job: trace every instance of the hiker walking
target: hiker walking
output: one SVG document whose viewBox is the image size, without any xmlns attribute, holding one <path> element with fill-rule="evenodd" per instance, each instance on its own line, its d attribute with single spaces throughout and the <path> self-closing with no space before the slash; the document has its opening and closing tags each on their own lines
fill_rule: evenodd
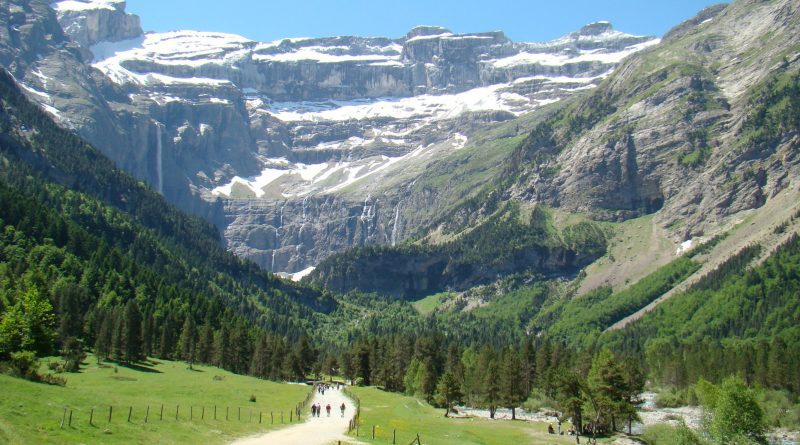
<svg viewBox="0 0 800 445">
<path fill-rule="evenodd" d="M 343 402 L 340 407 L 341 413 L 341 417 L 344 417 L 345 409 L 346 411 L 346 406 L 344 402 Z"/>
<path fill-rule="evenodd" d="M 311 409 L 312 417 L 316 417 L 316 405 L 314 404 L 312 404 Z"/>
<path fill-rule="evenodd" d="M 331 408 L 330 404 L 327 404 L 326 407 L 327 416 L 330 417 L 330 414 Z"/>
</svg>

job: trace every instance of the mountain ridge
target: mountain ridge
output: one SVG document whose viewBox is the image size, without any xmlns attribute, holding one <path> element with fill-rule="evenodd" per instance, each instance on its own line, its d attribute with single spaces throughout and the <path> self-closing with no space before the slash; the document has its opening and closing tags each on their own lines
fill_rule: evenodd
<svg viewBox="0 0 800 445">
<path fill-rule="evenodd" d="M 53 29 L 55 17 L 74 43 L 63 38 L 68 52 L 53 46 L 40 61 L 32 51 L 18 56 L 25 66 L 16 74 L 33 98 L 65 125 L 74 128 L 127 171 L 147 182 L 180 207 L 212 221 L 222 231 L 230 249 L 272 271 L 306 271 L 331 253 L 356 245 L 398 242 L 417 230 L 415 199 L 403 199 L 402 192 L 414 183 L 408 172 L 418 171 L 469 144 L 473 132 L 487 124 L 500 123 L 594 87 L 624 55 L 656 42 L 653 38 L 623 34 L 602 22 L 548 43 L 513 43 L 500 32 L 455 35 L 440 27 L 420 28 L 398 39 L 348 37 L 289 39 L 263 44 L 232 35 L 190 32 L 144 34 L 122 1 L 54 2 L 52 13 L 44 1 L 18 2 L 26 21 L 38 21 Z M 181 53 L 191 42 L 204 44 L 203 48 Z M 320 73 L 307 82 L 299 71 Z M 298 88 L 274 79 L 295 79 Z M 329 224 L 310 224 L 311 219 Z"/>
</svg>

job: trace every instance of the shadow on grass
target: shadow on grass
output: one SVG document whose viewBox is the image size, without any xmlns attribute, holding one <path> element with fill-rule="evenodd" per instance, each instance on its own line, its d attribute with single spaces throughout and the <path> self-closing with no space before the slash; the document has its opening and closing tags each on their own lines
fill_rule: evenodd
<svg viewBox="0 0 800 445">
<path fill-rule="evenodd" d="M 163 372 L 149 366 L 145 363 L 146 364 L 134 363 L 126 363 L 124 364 L 119 364 L 119 366 L 136 371 L 142 372 L 155 373 L 161 373 Z"/>
</svg>

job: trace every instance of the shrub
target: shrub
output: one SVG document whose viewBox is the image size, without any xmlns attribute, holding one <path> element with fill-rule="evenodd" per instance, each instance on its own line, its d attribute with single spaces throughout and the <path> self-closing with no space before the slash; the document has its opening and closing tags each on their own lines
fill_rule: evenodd
<svg viewBox="0 0 800 445">
<path fill-rule="evenodd" d="M 10 353 L 10 369 L 12 374 L 19 377 L 31 380 L 36 380 L 37 375 L 38 361 L 33 351 L 19 351 Z"/>
<path fill-rule="evenodd" d="M 689 428 L 685 424 L 681 424 L 674 426 L 667 424 L 658 424 L 647 427 L 644 431 L 642 437 L 648 445 L 702 445 L 704 442 Z"/>
</svg>

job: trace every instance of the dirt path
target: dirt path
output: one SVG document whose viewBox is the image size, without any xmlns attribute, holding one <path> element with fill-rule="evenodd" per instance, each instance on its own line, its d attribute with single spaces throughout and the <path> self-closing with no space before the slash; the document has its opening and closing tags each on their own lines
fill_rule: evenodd
<svg viewBox="0 0 800 445">
<path fill-rule="evenodd" d="M 293 445 L 297 444 L 312 445 L 324 445 L 335 444 L 339 441 L 352 444 L 356 442 L 345 434 L 350 420 L 355 412 L 354 404 L 340 390 L 331 389 L 326 391 L 324 396 L 317 393 L 311 403 L 319 403 L 322 408 L 322 413 L 320 417 L 310 417 L 310 406 L 304 414 L 308 418 L 305 422 L 282 429 L 237 440 L 231 445 Z M 328 403 L 332 407 L 330 416 L 325 415 L 325 407 Z M 340 407 L 343 402 L 346 406 L 345 415 L 341 415 Z"/>
</svg>

